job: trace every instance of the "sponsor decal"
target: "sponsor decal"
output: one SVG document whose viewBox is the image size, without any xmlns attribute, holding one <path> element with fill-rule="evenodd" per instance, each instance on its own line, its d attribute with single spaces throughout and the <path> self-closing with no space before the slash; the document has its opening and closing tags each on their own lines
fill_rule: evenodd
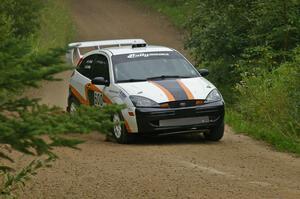
<svg viewBox="0 0 300 199">
<path fill-rule="evenodd" d="M 110 93 L 119 94 L 119 92 L 114 90 L 108 90 Z"/>
<path fill-rule="evenodd" d="M 87 60 L 86 63 L 88 64 L 92 64 L 93 63 L 93 59 L 89 60 Z"/>
<path fill-rule="evenodd" d="M 126 94 L 121 91 L 119 95 L 119 97 L 123 100 L 125 100 L 127 96 L 126 95 Z"/>
<path fill-rule="evenodd" d="M 131 59 L 143 57 L 145 58 L 153 56 L 168 56 L 171 54 L 167 53 L 134 53 L 136 54 L 131 54 L 126 57 L 129 59 Z"/>
</svg>

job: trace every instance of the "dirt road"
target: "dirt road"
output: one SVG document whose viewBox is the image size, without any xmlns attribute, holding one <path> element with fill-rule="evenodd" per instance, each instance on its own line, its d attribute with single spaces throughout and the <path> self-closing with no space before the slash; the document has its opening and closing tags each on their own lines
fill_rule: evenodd
<svg viewBox="0 0 300 199">
<path fill-rule="evenodd" d="M 96 134 L 79 136 L 87 142 L 81 145 L 81 151 L 60 148 L 56 150 L 61 158 L 54 165 L 52 169 L 47 169 L 39 173 L 26 188 L 22 198 L 110 198 L 114 199 L 121 198 L 283 198 L 300 199 L 300 159 L 287 154 L 276 152 L 265 144 L 253 140 L 245 136 L 233 134 L 227 126 L 225 138 L 219 143 L 207 143 L 199 136 L 181 136 L 144 140 L 132 145 L 121 145 L 111 142 L 105 142 L 103 136 Z M 167 45 L 182 51 L 183 47 L 181 34 L 163 17 L 128 0 L 88 0 L 82 1 L 70 0 L 71 9 L 78 31 L 78 40 L 92 40 L 141 37 L 153 44 Z M 45 83 L 41 89 L 32 91 L 30 95 L 42 98 L 43 102 L 54 105 L 65 106 L 66 98 L 68 72 L 58 75 L 65 81 L 53 83 Z M 22 157 L 20 161 L 26 161 L 26 157 Z"/>
</svg>

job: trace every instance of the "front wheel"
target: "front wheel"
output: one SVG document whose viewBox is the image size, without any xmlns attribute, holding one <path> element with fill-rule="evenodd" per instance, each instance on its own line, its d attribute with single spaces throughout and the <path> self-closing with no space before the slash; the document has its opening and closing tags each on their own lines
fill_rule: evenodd
<svg viewBox="0 0 300 199">
<path fill-rule="evenodd" d="M 113 135 L 117 142 L 121 144 L 126 144 L 130 143 L 131 139 L 131 137 L 128 133 L 125 127 L 123 118 L 122 118 L 121 114 L 114 114 L 113 119 L 114 124 L 113 131 Z"/>
<path fill-rule="evenodd" d="M 211 131 L 204 134 L 204 135 L 207 140 L 212 141 L 219 141 L 221 138 L 222 140 L 222 138 L 224 134 L 224 120 L 223 122 L 214 128 L 210 130 Z"/>
</svg>

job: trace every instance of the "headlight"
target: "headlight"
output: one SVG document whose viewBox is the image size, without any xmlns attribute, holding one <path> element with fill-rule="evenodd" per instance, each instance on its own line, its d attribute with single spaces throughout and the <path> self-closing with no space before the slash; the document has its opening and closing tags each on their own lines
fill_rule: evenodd
<svg viewBox="0 0 300 199">
<path fill-rule="evenodd" d="M 152 100 L 145 97 L 133 95 L 132 95 L 129 97 L 132 102 L 135 105 L 133 106 L 140 107 L 160 107 L 159 104 Z"/>
<path fill-rule="evenodd" d="M 223 100 L 222 96 L 221 95 L 218 91 L 219 90 L 215 89 L 211 91 L 208 95 L 205 101 L 205 103 L 209 103 Z"/>
</svg>

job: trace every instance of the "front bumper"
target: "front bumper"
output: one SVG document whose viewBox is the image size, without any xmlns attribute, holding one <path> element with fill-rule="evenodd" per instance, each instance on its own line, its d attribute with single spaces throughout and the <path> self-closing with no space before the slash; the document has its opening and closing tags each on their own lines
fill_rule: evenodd
<svg viewBox="0 0 300 199">
<path fill-rule="evenodd" d="M 221 124 L 224 120 L 225 111 L 224 104 L 221 100 L 220 102 L 217 102 L 190 107 L 176 108 L 136 108 L 136 117 L 138 129 L 139 133 L 147 135 L 171 134 L 182 133 L 187 133 L 195 131 L 208 130 L 213 128 Z M 163 123 L 160 121 L 166 121 L 171 119 L 172 121 L 169 126 L 167 125 L 160 125 Z M 204 118 L 202 117 L 208 118 L 204 121 L 199 119 L 199 122 L 197 122 L 197 118 Z M 185 120 L 182 118 L 186 118 L 186 124 L 181 122 Z M 177 118 L 180 123 L 176 124 Z M 193 123 L 189 122 L 192 118 Z"/>
</svg>

